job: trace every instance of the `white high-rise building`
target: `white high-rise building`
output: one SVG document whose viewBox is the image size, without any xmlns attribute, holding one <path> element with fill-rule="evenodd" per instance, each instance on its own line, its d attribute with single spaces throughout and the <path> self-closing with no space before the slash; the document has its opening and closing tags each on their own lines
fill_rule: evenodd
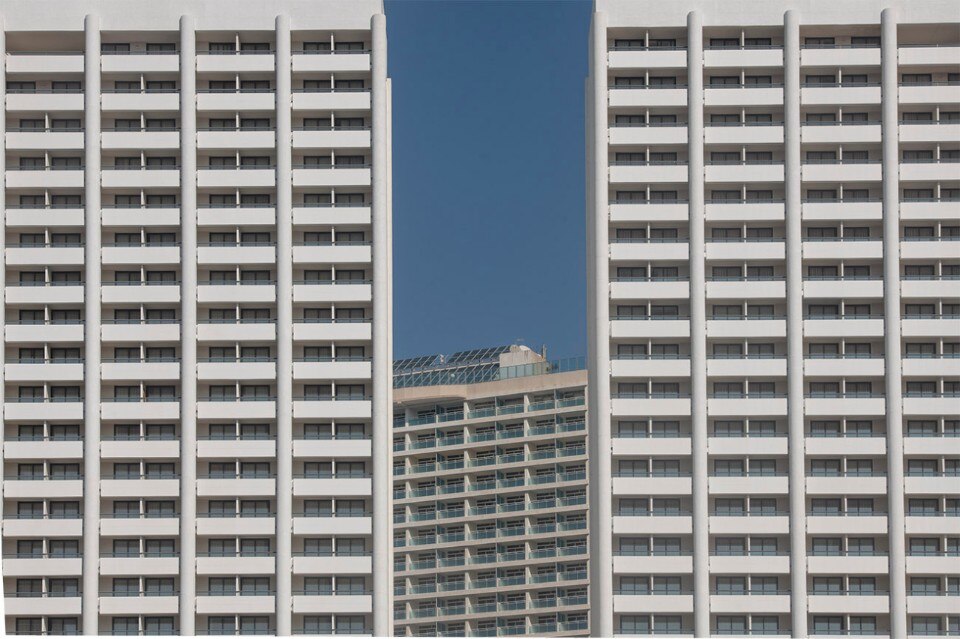
<svg viewBox="0 0 960 639">
<path fill-rule="evenodd" d="M 515 345 L 400 360 L 395 364 L 394 475 L 394 617 L 397 636 L 487 637 L 502 636 L 589 636 L 587 482 L 588 475 L 584 386 L 587 382 L 584 357 L 550 361 L 527 347 Z"/>
<path fill-rule="evenodd" d="M 391 247 L 390 83 L 387 78 L 385 22 L 381 0 L 47 0 L 5 0 L 0 7 L 0 93 L 3 109 L 0 197 L 5 281 L 3 290 L 3 580 L 7 632 L 23 634 L 392 634 L 390 505 L 391 379 Z"/>
<path fill-rule="evenodd" d="M 592 24 L 587 102 L 590 383 L 589 400 L 592 630 L 596 635 L 859 635 L 896 637 L 955 634 L 960 631 L 960 247 L 960 14 L 955 0 L 667 2 L 648 0 L 596 0 Z"/>
</svg>

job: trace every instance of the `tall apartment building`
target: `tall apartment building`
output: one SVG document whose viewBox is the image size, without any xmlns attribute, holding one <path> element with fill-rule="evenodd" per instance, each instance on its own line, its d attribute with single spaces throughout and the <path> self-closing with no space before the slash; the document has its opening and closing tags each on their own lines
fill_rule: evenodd
<svg viewBox="0 0 960 639">
<path fill-rule="evenodd" d="M 2 542 L 7 632 L 22 634 L 390 634 L 389 434 L 391 409 L 390 86 L 386 74 L 385 22 L 380 0 L 162 0 L 5 0 L 0 8 L 0 101 L 4 102 L 0 213 L 3 217 L 4 455 Z"/>
<path fill-rule="evenodd" d="M 960 633 L 960 254 L 960 29 L 956 2 L 929 0 L 678 2 L 596 0 L 591 35 L 588 110 L 588 261 L 589 267 L 592 628 L 600 636 L 662 634 L 706 636 L 727 634 L 915 636 Z"/>
<path fill-rule="evenodd" d="M 394 616 L 397 636 L 586 636 L 589 632 L 588 595 L 587 465 L 584 358 L 551 362 L 526 347 L 510 346 L 402 360 L 395 363 L 394 476 Z"/>
</svg>

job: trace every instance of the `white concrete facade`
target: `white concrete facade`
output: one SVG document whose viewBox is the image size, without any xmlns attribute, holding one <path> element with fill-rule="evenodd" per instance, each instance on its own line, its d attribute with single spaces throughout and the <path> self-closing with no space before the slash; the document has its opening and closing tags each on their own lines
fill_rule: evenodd
<svg viewBox="0 0 960 639">
<path fill-rule="evenodd" d="M 333 634 L 392 635 L 390 430 L 392 410 L 390 81 L 387 77 L 386 29 L 381 0 L 186 1 L 98 0 L 35 2 L 9 0 L 0 7 L 0 91 L 3 113 L 0 195 L 4 355 L 3 382 L 3 580 L 6 632 L 20 634 Z"/>
<path fill-rule="evenodd" d="M 960 31 L 956 3 L 938 0 L 841 3 L 822 0 L 714 2 L 595 1 L 586 89 L 591 480 L 591 626 L 597 636 L 676 635 L 880 636 L 897 638 L 960 633 L 960 326 Z"/>
</svg>

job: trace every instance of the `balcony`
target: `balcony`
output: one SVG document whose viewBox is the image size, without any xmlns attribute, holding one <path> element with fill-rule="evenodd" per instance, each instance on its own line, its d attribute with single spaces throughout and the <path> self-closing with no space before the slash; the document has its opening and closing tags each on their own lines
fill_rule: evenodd
<svg viewBox="0 0 960 639">
<path fill-rule="evenodd" d="M 139 458 L 149 459 L 168 458 L 177 458 L 180 454 L 180 443 L 178 439 L 142 438 L 122 439 L 118 438 L 104 437 L 100 444 L 100 454 L 102 459 Z"/>
<path fill-rule="evenodd" d="M 681 123 L 676 124 L 662 125 L 653 124 L 649 125 L 622 125 L 613 123 L 609 127 L 609 142 L 611 146 L 624 145 L 649 145 L 653 146 L 664 145 L 687 145 L 688 131 L 686 125 Z"/>
<path fill-rule="evenodd" d="M 273 206 L 246 206 L 242 204 L 236 206 L 230 205 L 201 205 L 197 213 L 197 226 L 223 226 L 234 227 L 238 225 L 268 226 L 276 224 L 275 210 Z"/>
<path fill-rule="evenodd" d="M 801 171 L 802 180 L 809 182 L 880 182 L 882 178 L 882 166 L 879 160 L 867 162 L 837 162 L 803 163 Z"/>
<path fill-rule="evenodd" d="M 104 128 L 101 134 L 102 148 L 106 150 L 115 150 L 138 151 L 144 149 L 155 149 L 178 150 L 180 146 L 180 133 L 176 128 L 138 129 L 114 129 Z"/>
<path fill-rule="evenodd" d="M 76 422 L 83 421 L 83 401 L 79 399 L 69 399 L 39 400 L 27 399 L 21 400 L 16 397 L 6 397 L 4 404 L 4 415 L 7 419 L 28 421 L 47 420 L 60 420 Z"/>
<path fill-rule="evenodd" d="M 769 377 L 779 377 L 786 376 L 786 356 L 770 356 L 754 357 L 748 356 L 726 357 L 708 356 L 707 363 L 707 376 L 732 377 L 744 377 L 748 376 Z"/>
<path fill-rule="evenodd" d="M 200 127 L 197 134 L 197 147 L 204 150 L 221 149 L 227 150 L 246 149 L 258 149 L 269 150 L 275 148 L 275 130 L 271 127 L 262 128 L 250 127 L 240 129 L 206 128 Z"/>
<path fill-rule="evenodd" d="M 763 512 L 754 514 L 746 512 L 735 515 L 719 513 L 711 513 L 709 517 L 709 527 L 711 534 L 740 535 L 755 535 L 759 534 L 778 535 L 787 535 L 790 529 L 789 514 L 784 512 L 775 512 L 769 513 Z"/>
<path fill-rule="evenodd" d="M 294 399 L 293 414 L 295 419 L 323 419 L 370 418 L 372 414 L 372 401 L 368 399 L 343 399 L 296 397 Z"/>
<path fill-rule="evenodd" d="M 8 127 L 6 135 L 6 147 L 8 151 L 16 151 L 25 150 L 29 151 L 54 150 L 82 150 L 84 146 L 84 133 L 82 129 L 71 129 L 65 128 L 45 130 L 41 129 L 21 129 Z"/>
<path fill-rule="evenodd" d="M 833 315 L 831 316 L 805 316 L 804 321 L 804 334 L 813 337 L 883 337 L 883 318 L 879 315 L 849 315 L 845 316 Z"/>
<path fill-rule="evenodd" d="M 713 317 L 707 319 L 707 337 L 786 337 L 786 318 L 774 316 L 764 317 L 731 318 L 727 317 L 723 318 Z"/>
<path fill-rule="evenodd" d="M 635 416 L 639 415 L 652 416 L 690 416 L 691 410 L 689 397 L 672 397 L 668 396 L 652 397 L 644 397 L 640 396 L 630 397 L 621 395 L 613 398 L 611 402 L 612 406 L 612 414 L 616 416 Z"/>
<path fill-rule="evenodd" d="M 681 338 L 690 336 L 690 325 L 689 318 L 672 316 L 663 318 L 651 317 L 636 317 L 627 316 L 623 317 L 612 317 L 610 325 L 611 338 L 673 337 Z"/>
<path fill-rule="evenodd" d="M 313 52 L 295 51 L 292 56 L 293 73 L 328 72 L 332 73 L 341 72 L 360 72 L 371 71 L 371 52 L 359 50 L 334 50 L 332 51 L 319 51 Z"/>
<path fill-rule="evenodd" d="M 931 143 L 951 141 L 960 138 L 960 123 L 949 121 L 920 121 L 911 120 L 899 122 L 899 136 L 901 142 L 910 142 Z"/>
<path fill-rule="evenodd" d="M 84 70 L 84 55 L 82 51 L 48 51 L 28 52 L 20 51 L 7 53 L 6 71 L 11 74 L 43 75 L 50 74 L 82 74 Z"/>
<path fill-rule="evenodd" d="M 102 263 L 106 265 L 117 265 L 134 266 L 143 264 L 156 265 L 180 265 L 181 250 L 178 243 L 133 245 L 129 244 L 114 244 L 106 243 L 101 248 Z"/>
<path fill-rule="evenodd" d="M 889 567 L 889 560 L 885 553 L 878 553 L 871 555 L 834 555 L 818 554 L 815 550 L 807 554 L 807 568 L 810 573 L 829 575 L 844 575 L 849 574 L 882 575 L 887 574 Z"/>
<path fill-rule="evenodd" d="M 8 343 L 27 342 L 82 342 L 84 338 L 84 331 L 82 322 L 78 320 L 74 322 L 39 321 L 35 323 L 28 323 L 8 322 L 5 327 L 5 339 Z"/>
<path fill-rule="evenodd" d="M 198 418 L 203 419 L 274 419 L 276 415 L 276 402 L 274 397 L 255 397 L 247 399 L 234 399 L 230 398 L 218 399 L 212 399 L 208 397 L 200 397 L 198 403 Z"/>
<path fill-rule="evenodd" d="M 293 443 L 293 457 L 370 457 L 372 449 L 372 441 L 368 439 L 328 439 L 296 438 Z"/>
<path fill-rule="evenodd" d="M 954 81 L 921 83 L 912 84 L 901 83 L 899 89 L 899 103 L 905 105 L 938 104 L 960 103 L 960 82 Z"/>
<path fill-rule="evenodd" d="M 101 329 L 101 340 L 107 342 L 180 342 L 180 325 L 178 321 L 153 320 L 139 321 L 113 320 L 104 320 Z"/>
<path fill-rule="evenodd" d="M 101 301 L 106 304 L 119 304 L 142 303 L 146 304 L 159 303 L 180 303 L 180 287 L 179 282 L 158 281 L 134 282 L 112 282 L 104 281 L 101 288 Z"/>
<path fill-rule="evenodd" d="M 301 476 L 294 477 L 293 484 L 293 496 L 328 496 L 332 495 L 343 496 L 372 496 L 372 480 L 367 477 L 338 477 L 334 476 L 320 477 Z"/>
<path fill-rule="evenodd" d="M 251 439 L 247 438 L 233 439 L 222 437 L 200 436 L 197 443 L 197 458 L 255 458 L 274 457 L 276 453 L 276 440 L 272 438 Z"/>
<path fill-rule="evenodd" d="M 708 450 L 711 455 L 732 455 L 739 456 L 762 455 L 788 455 L 787 434 L 762 435 L 745 433 L 739 436 L 727 436 L 713 435 L 708 438 Z"/>
<path fill-rule="evenodd" d="M 292 145 L 295 149 L 325 148 L 362 149 L 369 149 L 372 144 L 371 132 L 369 127 L 295 127 L 293 132 Z"/>
<path fill-rule="evenodd" d="M 41 555 L 15 554 L 5 555 L 3 559 L 5 577 L 39 577 L 45 575 L 70 576 L 82 576 L 82 558 L 78 555 L 73 556 L 67 555 Z"/>
<path fill-rule="evenodd" d="M 178 188 L 180 183 L 180 173 L 176 167 L 167 167 L 159 168 L 149 167 L 126 169 L 117 169 L 113 167 L 104 167 L 101 173 L 102 186 L 106 188 Z"/>
<path fill-rule="evenodd" d="M 631 221 L 646 222 L 687 221 L 689 216 L 689 207 L 686 201 L 675 200 L 653 201 L 649 202 L 625 200 L 619 201 L 614 200 L 609 203 L 610 222 L 627 222 Z"/>
<path fill-rule="evenodd" d="M 768 592 L 764 591 L 746 592 L 733 594 L 713 593 L 710 598 L 710 610 L 718 614 L 727 613 L 741 613 L 749 611 L 751 613 L 781 614 L 790 612 L 790 597 L 789 592 L 781 591 Z"/>
<path fill-rule="evenodd" d="M 293 379 L 319 380 L 326 379 L 370 379 L 372 375 L 372 365 L 370 359 L 348 358 L 344 359 L 296 358 L 293 365 Z"/>
<path fill-rule="evenodd" d="M 298 574 L 373 574 L 372 559 L 369 555 L 324 555 L 303 553 L 295 554 L 293 561 L 293 573 Z"/>
<path fill-rule="evenodd" d="M 615 378 L 636 377 L 690 377 L 690 360 L 686 357 L 676 357 L 672 358 L 652 356 L 639 358 L 621 357 L 613 355 L 610 362 L 611 370 L 611 376 Z"/>
<path fill-rule="evenodd" d="M 705 169 L 705 181 L 709 183 L 717 182 L 722 183 L 782 183 L 784 179 L 784 167 L 782 161 L 772 161 L 767 163 L 749 162 L 731 163 L 707 162 Z"/>
<path fill-rule="evenodd" d="M 778 85 L 711 85 L 707 84 L 704 88 L 704 100 L 706 106 L 741 106 L 745 105 L 756 106 L 783 106 L 783 87 Z"/>
<path fill-rule="evenodd" d="M 180 208 L 166 207 L 150 207 L 134 208 L 124 207 L 104 207 L 101 211 L 101 221 L 103 227 L 112 227 L 169 226 L 180 227 Z"/>
<path fill-rule="evenodd" d="M 42 189 L 50 189 L 69 188 L 74 189 L 83 188 L 84 180 L 84 173 L 83 168 L 78 166 L 66 168 L 56 167 L 50 167 L 38 169 L 21 169 L 17 167 L 8 167 L 5 175 L 7 188 Z"/>
<path fill-rule="evenodd" d="M 689 297 L 689 280 L 685 277 L 678 277 L 674 278 L 611 278 L 610 289 L 611 300 L 658 299 L 685 299 Z"/>
<path fill-rule="evenodd" d="M 82 536 L 83 521 L 79 514 L 68 517 L 63 517 L 44 515 L 35 517 L 31 516 L 19 517 L 13 513 L 4 515 L 3 524 L 4 534 L 9 537 L 35 537 L 40 536 L 56 538 L 67 537 L 73 537 L 78 538 Z"/>
<path fill-rule="evenodd" d="M 99 594 L 99 612 L 103 615 L 157 614 L 177 615 L 179 608 L 179 598 L 176 592 L 169 591 L 133 593 L 117 593 L 106 591 Z"/>
<path fill-rule="evenodd" d="M 325 205 L 319 206 L 295 205 L 293 209 L 293 225 L 335 225 L 339 224 L 360 225 L 370 224 L 372 219 L 372 212 L 369 204 L 362 204 L 358 205 Z"/>
<path fill-rule="evenodd" d="M 295 281 L 293 287 L 294 302 L 370 302 L 372 298 L 372 283 L 360 280 L 328 281 L 315 280 L 317 281 Z"/>
<path fill-rule="evenodd" d="M 272 341 L 276 339 L 276 325 L 274 320 L 255 321 L 217 320 L 201 319 L 197 327 L 197 338 L 199 342 L 218 341 Z"/>
<path fill-rule="evenodd" d="M 295 320 L 293 328 L 293 339 L 298 342 L 303 341 L 330 340 L 372 340 L 372 327 L 371 320 L 342 320 Z"/>
<path fill-rule="evenodd" d="M 275 358 L 269 357 L 258 357 L 236 359 L 220 358 L 201 358 L 197 366 L 197 378 L 206 381 L 214 380 L 218 381 L 271 380 L 276 379 L 277 375 Z"/>
<path fill-rule="evenodd" d="M 826 276 L 822 277 L 806 276 L 803 282 L 803 296 L 809 298 L 845 298 L 850 299 L 861 298 L 883 298 L 883 280 L 878 277 L 834 277 Z"/>
<path fill-rule="evenodd" d="M 706 292 L 707 298 L 712 300 L 761 298 L 772 299 L 784 299 L 786 294 L 786 283 L 783 276 L 773 276 L 765 278 L 746 277 L 742 278 L 735 278 L 707 277 Z"/>
<path fill-rule="evenodd" d="M 346 595 L 312 594 L 295 593 L 293 597 L 293 614 L 311 614 L 315 613 L 324 614 L 364 614 L 372 612 L 372 596 L 368 594 Z"/>
<path fill-rule="evenodd" d="M 81 599 L 79 591 L 70 594 L 56 595 L 48 593 L 38 596 L 33 592 L 19 597 L 14 593 L 8 593 L 4 600 L 4 606 L 7 615 L 16 616 L 47 616 L 68 615 L 79 616 L 81 612 Z"/>
<path fill-rule="evenodd" d="M 724 46 L 714 47 L 705 47 L 704 53 L 704 67 L 727 67 L 731 68 L 754 67 L 783 67 L 783 49 L 781 45 L 749 45 L 745 46 L 729 47 Z"/>
<path fill-rule="evenodd" d="M 21 208 L 14 205 L 6 205 L 6 227 L 39 226 L 47 226 L 80 227 L 84 225 L 84 210 L 80 208 Z"/>
<path fill-rule="evenodd" d="M 856 594 L 856 591 L 848 592 L 843 591 L 834 593 L 822 594 L 813 591 L 808 594 L 808 609 L 810 613 L 845 614 L 852 610 L 868 614 L 885 614 L 889 612 L 889 593 L 877 591 L 873 594 Z"/>
<path fill-rule="evenodd" d="M 854 535 L 883 535 L 887 529 L 887 516 L 883 513 L 860 513 L 856 512 L 846 513 L 829 513 L 807 512 L 807 534 Z"/>
<path fill-rule="evenodd" d="M 237 495 L 249 496 L 270 497 L 274 496 L 276 492 L 276 479 L 272 477 L 255 476 L 233 475 L 224 476 L 218 475 L 199 476 L 197 480 L 197 495 L 203 497 L 229 497 Z"/>
<path fill-rule="evenodd" d="M 881 90 L 879 82 L 876 83 L 838 84 L 804 84 L 801 89 L 801 103 L 808 106 L 821 105 L 880 105 Z"/>
<path fill-rule="evenodd" d="M 197 248 L 197 262 L 204 265 L 234 265 L 238 264 L 251 265 L 273 265 L 276 261 L 276 246 L 273 242 L 255 243 L 202 243 Z"/>
<path fill-rule="evenodd" d="M 612 47 L 607 54 L 607 63 L 609 68 L 627 70 L 641 68 L 666 68 L 685 69 L 687 65 L 687 52 L 685 47 Z"/>
<path fill-rule="evenodd" d="M 372 260 L 372 248 L 369 242 L 351 242 L 323 243 L 317 242 L 295 244 L 293 248 L 293 262 L 297 264 L 308 263 L 369 264 Z"/>
<path fill-rule="evenodd" d="M 745 473 L 741 476 L 721 476 L 715 475 L 708 478 L 710 495 L 716 495 L 788 495 L 788 478 L 783 474 Z"/>
<path fill-rule="evenodd" d="M 683 594 L 679 593 L 666 594 L 613 594 L 613 611 L 618 614 L 639 613 L 693 613 L 693 594 Z"/>
<path fill-rule="evenodd" d="M 939 199 L 931 198 L 929 199 L 918 199 L 902 200 L 900 204 L 901 219 L 906 220 L 951 219 L 956 217 L 957 200 L 945 198 Z"/>
<path fill-rule="evenodd" d="M 883 244 L 879 238 L 807 238 L 803 241 L 802 248 L 803 259 L 850 259 L 854 260 L 867 259 L 883 259 Z"/>
<path fill-rule="evenodd" d="M 134 574 L 175 576 L 179 574 L 179 559 L 175 553 L 146 553 L 139 555 L 126 555 L 122 553 L 116 554 L 107 552 L 101 554 L 99 562 L 101 575 L 125 576 Z"/>
<path fill-rule="evenodd" d="M 76 359 L 71 361 L 45 360 L 41 358 L 39 360 L 21 359 L 7 360 L 3 370 L 6 382 L 15 382 L 30 381 L 41 382 L 45 380 L 54 381 L 81 381 L 83 377 L 83 365 L 82 360 Z"/>
<path fill-rule="evenodd" d="M 704 129 L 704 138 L 705 144 L 747 144 L 770 145 L 783 144 L 784 140 L 784 130 L 781 122 L 769 123 L 755 123 L 751 122 L 743 123 L 714 123 L 707 123 Z"/>
<path fill-rule="evenodd" d="M 707 200 L 705 204 L 705 219 L 712 222 L 719 221 L 783 221 L 785 217 L 785 206 L 782 201 L 768 200 Z"/>
<path fill-rule="evenodd" d="M 237 516 L 210 516 L 202 514 L 198 515 L 197 524 L 197 535 L 212 536 L 235 535 L 241 536 L 254 535 L 262 535 L 267 536 L 274 535 L 276 530 L 276 521 L 273 513 L 263 513 L 256 516 L 241 515 Z"/>
<path fill-rule="evenodd" d="M 339 89 L 329 90 L 298 89 L 294 88 L 292 96 L 292 107 L 294 111 L 302 110 L 337 111 L 362 111 L 371 109 L 371 94 L 369 89 Z"/>
<path fill-rule="evenodd" d="M 808 493 L 812 495 L 856 494 L 861 495 L 886 495 L 887 479 L 883 474 L 865 475 L 860 475 L 852 473 L 845 475 L 806 476 L 806 484 Z"/>
<path fill-rule="evenodd" d="M 163 419 L 174 420 L 179 419 L 180 413 L 179 397 L 164 397 L 157 399 L 125 398 L 120 399 L 106 398 L 101 401 L 101 417 L 105 420 L 128 420 L 135 421 L 155 419 Z"/>
<path fill-rule="evenodd" d="M 609 171 L 609 179 L 611 183 L 681 183 L 686 181 L 688 169 L 685 161 L 677 161 L 675 162 L 660 162 L 640 163 L 612 162 Z"/>
<path fill-rule="evenodd" d="M 837 122 L 806 122 L 801 125 L 801 138 L 804 143 L 831 144 L 842 144 L 849 143 L 858 144 L 881 143 L 881 124 L 877 121 L 839 121 Z"/>
<path fill-rule="evenodd" d="M 879 67 L 881 63 L 881 50 L 879 45 L 867 46 L 835 46 L 827 45 L 823 46 L 803 46 L 801 50 L 801 66 L 827 67 L 831 68 L 841 66 L 872 66 Z"/>
<path fill-rule="evenodd" d="M 900 165 L 900 180 L 905 181 L 942 181 L 947 182 L 957 179 L 960 174 L 960 161 L 945 158 L 938 160 L 916 161 L 902 161 Z"/>
<path fill-rule="evenodd" d="M 180 95 L 177 90 L 163 91 L 147 91 L 141 92 L 104 90 L 101 97 L 101 109 L 106 112 L 114 111 L 139 113 L 144 111 L 149 112 L 166 111 L 171 112 L 180 110 Z M 160 58 L 165 56 L 150 56 Z M 175 61 L 176 56 L 172 56 Z"/>
<path fill-rule="evenodd" d="M 274 71 L 274 53 L 270 51 L 248 51 L 243 50 L 230 52 L 210 51 L 197 51 L 197 72 L 236 73 L 259 72 L 266 73 Z"/>
<path fill-rule="evenodd" d="M 862 377 L 879 376 L 884 374 L 885 364 L 882 355 L 863 357 L 845 357 L 841 356 L 833 357 L 807 357 L 804 361 L 804 374 L 808 376 L 839 377 Z"/>
<path fill-rule="evenodd" d="M 59 245 L 55 244 L 49 245 L 18 244 L 10 242 L 6 249 L 6 264 L 12 266 L 47 266 L 79 265 L 83 263 L 84 248 L 81 244 Z"/>
<path fill-rule="evenodd" d="M 260 188 L 271 188 L 275 186 L 276 170 L 272 167 L 251 166 L 247 167 L 241 166 L 239 167 L 220 168 L 202 167 L 197 171 L 197 185 L 201 188 L 237 188 L 241 187 Z"/>
<path fill-rule="evenodd" d="M 208 111 L 216 111 L 220 112 L 233 110 L 254 111 L 273 111 L 276 103 L 276 95 L 272 89 L 228 91 L 199 89 L 197 93 L 197 112 Z M 247 59 L 261 56 L 242 56 Z M 215 58 L 222 58 L 227 56 L 211 56 Z M 202 60 L 202 56 L 197 59 Z"/>
<path fill-rule="evenodd" d="M 180 365 L 177 359 L 163 360 L 145 360 L 141 361 L 129 360 L 113 360 L 105 359 L 101 364 L 101 378 L 106 381 L 133 380 L 151 381 L 156 380 L 180 380 Z"/>
<path fill-rule="evenodd" d="M 301 165 L 293 167 L 293 187 L 308 186 L 370 186 L 372 182 L 371 168 L 357 165 L 348 165 L 341 167 L 333 167 L 321 168 Z"/>
<path fill-rule="evenodd" d="M 262 553 L 258 552 L 252 553 L 242 552 L 236 554 L 208 553 L 198 553 L 197 562 L 197 575 L 247 574 L 252 575 L 274 575 L 276 571 L 276 562 L 272 552 Z"/>
<path fill-rule="evenodd" d="M 827 416 L 848 415 L 877 416 L 885 414 L 885 398 L 881 395 L 876 395 L 868 393 L 854 393 L 845 395 L 841 393 L 829 394 L 825 393 L 818 395 L 809 395 L 804 399 L 805 414 L 809 416 Z"/>
<path fill-rule="evenodd" d="M 922 298 L 953 298 L 960 297 L 960 277 L 954 276 L 944 276 L 940 277 L 932 276 L 904 276 L 901 280 L 901 293 L 903 297 Z"/>
<path fill-rule="evenodd" d="M 101 70 L 105 73 L 175 73 L 179 71 L 179 56 L 177 52 L 130 51 L 128 52 L 104 52 L 101 56 Z"/>
<path fill-rule="evenodd" d="M 31 439 L 7 438 L 3 445 L 3 455 L 6 460 L 15 460 L 46 459 L 52 460 L 65 459 L 78 459 L 83 457 L 83 443 L 81 437 L 73 440 L 43 438 Z"/>
<path fill-rule="evenodd" d="M 615 261 L 656 260 L 675 260 L 684 261 L 688 259 L 689 253 L 689 244 L 684 240 L 667 240 L 659 241 L 655 239 L 640 239 L 634 240 L 610 239 L 610 260 Z"/>
<path fill-rule="evenodd" d="M 612 480 L 612 492 L 614 496 L 645 495 L 670 495 L 689 494 L 691 490 L 691 480 L 688 473 L 684 476 L 677 476 L 685 473 L 678 473 L 674 476 L 653 474 L 641 476 L 630 476 L 619 474 L 615 471 Z"/>
<path fill-rule="evenodd" d="M 693 574 L 693 559 L 690 554 L 676 553 L 654 554 L 627 554 L 614 550 L 613 565 L 613 574 L 664 574 Z"/>
<path fill-rule="evenodd" d="M 609 107 L 685 107 L 687 103 L 687 90 L 685 85 L 679 84 L 677 85 L 654 85 L 647 87 L 617 86 L 609 86 Z"/>
<path fill-rule="evenodd" d="M 3 484 L 4 496 L 9 499 L 68 499 L 81 498 L 83 491 L 83 479 L 77 475 L 71 475 L 51 477 L 31 477 L 22 479 L 15 476 L 4 476 Z"/>
<path fill-rule="evenodd" d="M 174 498 L 179 496 L 179 477 L 175 473 L 161 476 L 165 478 L 154 478 L 149 476 L 114 478 L 106 474 L 101 481 L 101 496 L 107 498 L 158 498 L 163 497 Z"/>
<path fill-rule="evenodd" d="M 231 303 L 272 303 L 276 301 L 276 287 L 275 282 L 267 280 L 257 280 L 245 281 L 241 280 L 236 282 L 218 281 L 200 281 L 198 287 L 198 301 L 205 303 L 220 303 L 224 302 Z"/>
</svg>

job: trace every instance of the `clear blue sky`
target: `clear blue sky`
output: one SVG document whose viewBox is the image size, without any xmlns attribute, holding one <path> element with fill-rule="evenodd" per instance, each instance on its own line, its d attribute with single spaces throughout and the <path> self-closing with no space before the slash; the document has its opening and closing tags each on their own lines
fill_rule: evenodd
<svg viewBox="0 0 960 639">
<path fill-rule="evenodd" d="M 587 37 L 592 4 L 587 0 L 547 1 L 531 0 L 386 0 L 389 70 L 393 83 L 394 273 L 394 348 L 396 358 L 524 341 L 535 348 L 546 343 L 550 358 L 585 354 L 585 204 L 583 90 L 587 69 Z"/>
</svg>

